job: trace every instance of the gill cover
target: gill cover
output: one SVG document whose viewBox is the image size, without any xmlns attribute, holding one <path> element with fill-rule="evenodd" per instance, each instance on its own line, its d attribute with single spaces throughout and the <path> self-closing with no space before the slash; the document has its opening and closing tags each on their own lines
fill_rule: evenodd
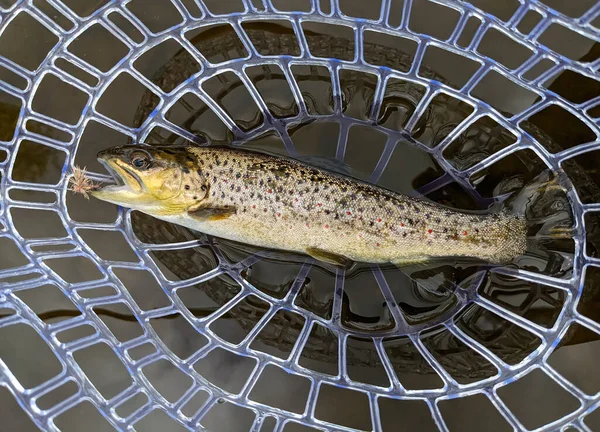
<svg viewBox="0 0 600 432">
<path fill-rule="evenodd" d="M 182 189 L 183 175 L 182 169 L 179 167 L 171 167 L 169 168 L 165 167 L 154 175 L 148 176 L 144 181 L 144 185 L 157 200 L 167 200 L 173 198 L 180 193 Z"/>
</svg>

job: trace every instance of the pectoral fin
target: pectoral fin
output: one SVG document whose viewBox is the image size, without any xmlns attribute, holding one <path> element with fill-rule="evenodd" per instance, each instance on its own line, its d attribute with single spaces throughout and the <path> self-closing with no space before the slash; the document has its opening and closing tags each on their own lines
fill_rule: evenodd
<svg viewBox="0 0 600 432">
<path fill-rule="evenodd" d="M 352 261 L 347 258 L 321 249 L 315 248 L 306 248 L 306 253 L 312 257 L 320 261 L 334 265 L 343 267 L 347 267 Z"/>
<path fill-rule="evenodd" d="M 211 221 L 221 220 L 226 219 L 231 216 L 235 214 L 237 209 L 233 206 L 228 206 L 224 207 L 214 208 L 206 207 L 202 207 L 195 210 L 189 210 L 188 215 L 197 220 L 202 222 Z"/>
</svg>

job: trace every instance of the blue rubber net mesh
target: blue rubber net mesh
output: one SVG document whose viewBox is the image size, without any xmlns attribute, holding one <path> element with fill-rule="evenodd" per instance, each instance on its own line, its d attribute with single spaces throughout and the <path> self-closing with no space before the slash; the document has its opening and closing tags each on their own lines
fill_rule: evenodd
<svg viewBox="0 0 600 432">
<path fill-rule="evenodd" d="M 429 13 L 450 17 L 444 26 L 423 29 L 411 20 L 424 1 L 376 1 L 368 17 L 355 17 L 337 1 L 307 1 L 296 10 L 279 10 L 268 0 L 203 4 L 201 0 L 164 0 L 159 21 L 143 1 L 106 1 L 80 8 L 77 2 L 19 0 L 2 3 L 0 30 L 0 92 L 13 109 L 4 113 L 7 128 L 0 143 L 0 246 L 5 253 L 0 271 L 0 332 L 18 361 L 0 361 L 0 383 L 41 430 L 61 430 L 60 416 L 85 405 L 118 430 L 128 430 L 160 412 L 163 430 L 203 430 L 207 416 L 226 405 L 241 407 L 250 413 L 248 428 L 258 430 L 267 422 L 277 431 L 292 430 L 292 424 L 323 430 L 387 429 L 381 414 L 396 402 L 418 403 L 403 421 L 414 415 L 444 431 L 449 427 L 440 407 L 454 398 L 480 396 L 493 407 L 497 420 L 516 430 L 573 428 L 589 431 L 586 418 L 600 403 L 596 393 L 582 389 L 550 365 L 549 356 L 576 325 L 599 334 L 600 325 L 579 308 L 599 261 L 585 244 L 586 222 L 600 207 L 587 156 L 600 149 L 598 121 L 600 94 L 568 96 L 545 83 L 563 73 L 597 88 L 598 58 L 580 58 L 599 39 L 600 4 L 592 2 L 572 17 L 537 0 L 518 0 L 510 14 L 496 16 L 490 2 L 428 1 Z M 468 192 L 475 204 L 490 204 L 481 173 L 515 166 L 514 154 L 529 154 L 535 168 L 564 173 L 574 217 L 574 241 L 569 272 L 547 272 L 521 268 L 495 269 L 494 277 L 537 288 L 537 296 L 515 307 L 476 290 L 457 290 L 451 308 L 422 323 L 410 319 L 398 303 L 384 268 L 366 268 L 387 307 L 389 321 L 369 329 L 344 325 L 344 295 L 354 289 L 341 269 L 332 276 L 329 314 L 305 306 L 319 303 L 303 291 L 308 277 L 315 278 L 312 260 L 300 261 L 283 291 L 261 287 L 270 277 L 268 266 L 261 276 L 254 266 L 266 258 L 262 252 L 231 253 L 226 243 L 159 224 L 123 208 L 106 220 L 83 220 L 76 215 L 78 206 L 99 205 L 73 198 L 67 190 L 74 164 L 84 165 L 83 145 L 93 146 L 95 130 L 105 130 L 100 146 L 110 147 L 110 136 L 132 142 L 225 142 L 237 145 L 256 138 L 271 150 L 268 137 L 276 137 L 284 154 L 303 154 L 293 137 L 296 126 L 312 122 L 338 125 L 330 153 L 343 161 L 354 145 L 349 138 L 356 127 L 376 130 L 380 144 L 365 179 L 377 184 L 393 169 L 397 150 L 418 151 L 440 174 L 420 186 L 426 196 L 454 184 Z M 503 388 L 536 373 L 575 401 L 566 412 L 535 425 L 525 424 L 520 407 L 502 400 Z M 500 350 L 475 338 L 459 324 L 468 305 L 504 320 L 523 332 Z M 199 364 L 217 355 L 233 355 L 250 362 L 241 386 L 235 390 L 208 376 Z M 332 404 L 338 390 L 352 391 L 363 402 L 370 424 L 360 427 L 327 414 L 325 394 Z M 301 409 L 293 409 L 273 398 L 252 397 L 267 375 L 274 388 L 278 379 L 298 378 L 304 384 L 290 387 L 303 394 Z M 113 359 L 115 372 L 126 385 L 117 392 L 103 391 L 104 378 L 78 362 L 78 353 L 91 349 L 99 359 Z M 72 316 L 56 321 L 42 319 L 29 300 L 48 288 L 69 304 Z M 563 139 L 546 140 L 545 132 L 525 122 L 548 109 L 562 112 L 566 130 L 586 130 Z M 193 342 L 183 354 L 169 345 L 169 335 L 153 325 L 157 319 L 175 316 L 187 323 Z M 459 355 L 437 356 L 425 336 L 433 329 L 442 329 L 480 361 Z M 140 333 L 122 336 L 98 310 L 113 305 L 136 322 Z M 178 54 L 164 70 L 144 73 L 144 55 L 173 43 Z M 128 279 L 143 275 L 166 299 L 160 306 L 150 305 L 128 287 Z M 182 294 L 202 285 L 217 306 L 199 315 Z M 382 368 L 385 384 L 360 381 L 349 370 L 359 363 L 375 363 Z M 251 117 L 226 102 L 226 86 L 244 90 L 257 111 Z M 85 236 L 88 232 L 102 233 L 105 242 L 121 242 L 131 253 L 130 260 L 112 259 L 99 242 Z M 180 391 L 173 393 L 147 376 L 150 369 L 158 365 L 172 369 Z M 529 100 L 527 105 L 493 104 L 493 82 Z M 426 370 L 439 378 L 439 386 L 409 387 L 399 376 Z M 439 66 L 458 64 L 462 75 L 447 67 L 448 81 L 424 65 L 430 51 L 446 53 Z M 214 324 L 227 316 L 247 330 L 234 342 L 217 331 Z M 540 297 L 557 310 L 546 323 L 524 313 Z M 398 367 L 389 340 L 410 346 L 414 367 Z M 274 77 L 286 84 L 290 105 L 273 104 L 268 81 Z M 19 362 L 34 370 L 36 363 L 56 363 L 55 373 L 42 378 L 18 372 Z M 136 116 L 117 119 L 109 104 L 136 98 Z M 313 359 L 333 358 L 335 373 L 314 370 L 302 362 L 303 352 Z M 192 112 L 214 118 L 215 132 L 194 128 Z M 556 40 L 565 38 L 574 46 L 589 47 L 576 56 L 557 48 Z M 37 229 L 23 225 L 25 211 L 44 215 Z M 220 42 L 204 44 L 194 36 L 222 30 Z M 31 359 L 23 346 L 34 339 L 44 354 Z M 70 387 L 58 403 L 43 403 L 45 396 Z M 367 96 L 365 105 L 352 112 L 350 101 L 359 93 Z M 253 346 L 260 340 L 273 347 L 288 347 L 285 354 Z M 400 89 L 405 102 L 389 105 L 395 89 Z M 106 179 L 88 159 L 92 179 Z M 42 55 L 19 55 L 34 43 Z M 315 37 L 320 26 L 329 26 L 330 36 Z M 324 80 L 330 85 L 323 96 L 321 87 L 306 87 Z M 22 341 L 4 338 L 18 327 Z M 494 49 L 501 44 L 513 44 L 507 54 Z M 98 59 L 92 50 L 112 53 Z M 469 150 L 472 142 L 490 145 Z M 446 127 L 431 127 L 438 117 Z M 370 351 L 355 348 L 368 343 Z M 503 356 L 503 349 L 519 356 Z M 351 37 L 339 40 L 339 31 Z M 469 283 L 483 284 L 476 276 Z"/>
</svg>

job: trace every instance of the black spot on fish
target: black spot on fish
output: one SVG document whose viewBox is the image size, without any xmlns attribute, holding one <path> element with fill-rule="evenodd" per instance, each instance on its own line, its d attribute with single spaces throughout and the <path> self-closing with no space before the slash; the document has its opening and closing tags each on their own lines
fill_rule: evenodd
<svg viewBox="0 0 600 432">
<path fill-rule="evenodd" d="M 202 191 L 206 191 L 207 190 L 207 186 L 206 185 L 202 185 L 201 188 Z"/>
<path fill-rule="evenodd" d="M 425 218 L 429 220 L 431 216 L 428 212 L 425 216 L 427 217 Z"/>
<path fill-rule="evenodd" d="M 212 196 L 215 196 L 216 192 L 214 190 L 212 193 Z"/>
<path fill-rule="evenodd" d="M 215 176 L 213 176 L 213 183 L 216 183 L 217 181 L 217 177 Z"/>
<path fill-rule="evenodd" d="M 440 218 L 436 218 L 435 221 L 436 223 L 440 223 L 441 221 L 441 219 Z"/>
<path fill-rule="evenodd" d="M 222 191 L 221 196 L 222 199 L 225 198 L 225 193 L 223 192 Z"/>
<path fill-rule="evenodd" d="M 324 212 L 327 216 L 328 215 L 331 213 L 330 210 L 326 210 L 328 209 L 324 210 Z"/>
<path fill-rule="evenodd" d="M 317 187 L 315 187 L 313 192 L 315 193 L 319 192 L 319 188 Z"/>
<path fill-rule="evenodd" d="M 267 208 L 264 208 L 263 211 L 266 212 L 267 212 Z"/>
<path fill-rule="evenodd" d="M 337 213 L 334 218 L 334 219 L 338 220 L 339 219 L 339 215 Z"/>
<path fill-rule="evenodd" d="M 190 173 L 189 169 L 185 168 L 184 167 L 183 171 L 185 174 L 189 174 Z"/>
<path fill-rule="evenodd" d="M 399 211 L 400 210 L 404 210 L 405 208 L 406 207 L 402 204 L 398 204 Z"/>
<path fill-rule="evenodd" d="M 237 192 L 239 193 L 241 191 L 241 187 L 239 186 L 237 186 L 236 191 Z"/>
<path fill-rule="evenodd" d="M 241 173 L 237 172 L 239 173 L 236 173 L 236 177 L 238 180 L 241 176 Z"/>
<path fill-rule="evenodd" d="M 403 232 L 402 236 L 405 237 L 407 236 L 407 233 L 405 232 Z"/>
<path fill-rule="evenodd" d="M 228 160 L 226 160 L 223 162 L 223 166 L 227 166 L 228 164 Z"/>
<path fill-rule="evenodd" d="M 260 186 L 264 186 L 264 180 L 261 179 L 259 183 Z"/>
<path fill-rule="evenodd" d="M 197 196 L 193 196 L 193 200 L 197 200 L 199 198 Z"/>
<path fill-rule="evenodd" d="M 183 187 L 187 190 L 190 190 L 190 185 L 187 185 L 187 184 Z"/>
</svg>

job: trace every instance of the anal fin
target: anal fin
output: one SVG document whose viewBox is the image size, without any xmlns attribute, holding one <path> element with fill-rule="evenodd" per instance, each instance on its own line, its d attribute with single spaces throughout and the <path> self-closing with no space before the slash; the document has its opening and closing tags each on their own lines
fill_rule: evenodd
<svg viewBox="0 0 600 432">
<path fill-rule="evenodd" d="M 235 214 L 238 209 L 234 206 L 227 206 L 225 207 L 219 207 L 215 208 L 207 207 L 201 207 L 195 210 L 189 210 L 188 213 L 189 216 L 201 222 L 221 220 L 226 219 Z"/>
<path fill-rule="evenodd" d="M 437 266 L 430 259 L 424 256 L 417 256 L 400 260 L 393 263 L 395 265 L 417 285 L 426 291 L 437 296 L 442 295 L 446 295 L 454 291 L 454 284 L 439 273 L 433 269 Z"/>
<path fill-rule="evenodd" d="M 307 248 L 306 253 L 310 256 L 320 261 L 330 264 L 343 267 L 347 267 L 351 262 L 348 258 L 317 248 Z"/>
<path fill-rule="evenodd" d="M 425 267 L 429 259 L 425 256 L 416 256 L 411 258 L 401 259 L 393 262 L 393 264 L 401 268 L 406 268 L 413 267 L 411 268 Z"/>
</svg>

